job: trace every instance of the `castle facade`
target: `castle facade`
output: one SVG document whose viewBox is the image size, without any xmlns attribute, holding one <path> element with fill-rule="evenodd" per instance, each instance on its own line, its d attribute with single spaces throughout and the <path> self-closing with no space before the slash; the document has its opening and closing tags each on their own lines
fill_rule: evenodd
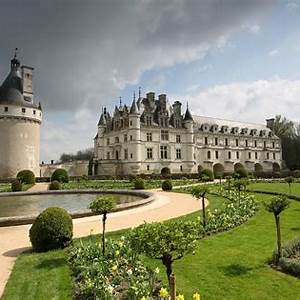
<svg viewBox="0 0 300 300">
<path fill-rule="evenodd" d="M 182 103 L 176 100 L 171 106 L 166 95 L 162 94 L 155 98 L 155 93 L 150 92 L 144 97 L 134 98 L 130 107 L 120 104 L 111 115 L 105 108 L 102 113 L 98 125 L 98 132 L 94 140 L 94 152 L 93 171 L 94 175 L 112 175 L 177 173 L 197 173 L 204 169 L 210 169 L 219 175 L 241 168 L 256 172 L 269 171 L 277 172 L 281 169 L 282 156 L 280 139 L 272 131 L 274 119 L 269 119 L 265 125 L 240 122 L 193 115 L 187 106 L 185 113 L 182 113 Z"/>
<path fill-rule="evenodd" d="M 10 72 L 0 87 L 0 178 L 4 178 L 15 177 L 20 170 L 28 169 L 34 172 L 36 176 L 40 176 L 40 169 L 39 165 L 40 155 L 40 128 L 42 120 L 42 110 L 40 105 L 34 102 L 33 83 L 33 68 L 25 65 L 21 66 L 20 62 L 15 55 L 11 61 Z"/>
</svg>

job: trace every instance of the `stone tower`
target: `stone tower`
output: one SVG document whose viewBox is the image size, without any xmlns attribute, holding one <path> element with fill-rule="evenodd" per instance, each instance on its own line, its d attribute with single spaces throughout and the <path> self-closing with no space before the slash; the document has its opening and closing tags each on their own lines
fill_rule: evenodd
<svg viewBox="0 0 300 300">
<path fill-rule="evenodd" d="M 21 66 L 16 54 L 11 61 L 11 67 L 10 72 L 0 87 L 0 178 L 5 178 L 14 177 L 20 170 L 27 169 L 32 170 L 36 176 L 40 176 L 39 159 L 40 161 L 40 127 L 42 120 L 42 110 L 40 104 L 37 105 L 34 101 L 33 87 L 32 82 L 33 68 L 26 66 Z"/>
</svg>

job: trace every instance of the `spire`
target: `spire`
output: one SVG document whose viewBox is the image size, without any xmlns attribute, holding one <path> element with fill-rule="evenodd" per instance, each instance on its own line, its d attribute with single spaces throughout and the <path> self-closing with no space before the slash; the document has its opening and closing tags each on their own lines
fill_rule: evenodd
<svg viewBox="0 0 300 300">
<path fill-rule="evenodd" d="M 139 92 L 139 100 L 141 97 L 141 88 L 140 86 L 138 90 Z"/>
<path fill-rule="evenodd" d="M 14 56 L 12 60 L 11 61 L 11 69 L 14 69 L 20 67 L 20 62 L 17 58 L 17 54 L 18 48 L 15 48 Z"/>
<path fill-rule="evenodd" d="M 187 102 L 187 106 L 184 118 L 184 121 L 193 121 L 193 118 L 189 110 L 189 107 Z"/>
<path fill-rule="evenodd" d="M 119 100 L 119 106 L 121 109 L 122 105 L 122 99 L 120 95 Z"/>
<path fill-rule="evenodd" d="M 130 110 L 130 114 L 138 114 L 139 112 L 138 106 L 137 106 L 135 98 L 135 92 L 134 90 L 133 96 L 133 100 Z"/>
<path fill-rule="evenodd" d="M 100 125 L 105 126 L 106 124 L 106 120 L 104 114 L 102 113 L 99 120 L 98 125 L 98 126 L 102 126 Z"/>
</svg>

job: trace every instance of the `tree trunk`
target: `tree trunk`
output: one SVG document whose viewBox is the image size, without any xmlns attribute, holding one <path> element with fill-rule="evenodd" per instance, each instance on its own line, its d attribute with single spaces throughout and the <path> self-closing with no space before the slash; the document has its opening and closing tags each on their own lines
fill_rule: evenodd
<svg viewBox="0 0 300 300">
<path fill-rule="evenodd" d="M 174 273 L 172 273 L 170 277 L 170 292 L 171 300 L 176 300 L 176 278 Z"/>
<path fill-rule="evenodd" d="M 238 204 L 240 207 L 240 196 L 241 188 L 242 187 L 238 186 Z"/>
<path fill-rule="evenodd" d="M 205 203 L 205 199 L 203 194 L 202 199 L 202 207 L 203 221 L 203 227 L 205 231 L 206 223 L 206 218 Z"/>
<path fill-rule="evenodd" d="M 291 184 L 289 182 L 289 192 L 291 195 Z"/>
<path fill-rule="evenodd" d="M 279 216 L 275 216 L 276 227 L 277 231 L 277 241 L 278 257 L 278 261 L 281 258 L 282 254 L 281 242 L 281 238 L 280 221 L 280 216 L 278 215 Z"/>
<path fill-rule="evenodd" d="M 170 284 L 170 277 L 172 273 L 172 265 L 173 261 L 172 260 L 172 256 L 169 254 L 165 254 L 162 259 L 162 261 L 166 268 L 167 278 L 168 276 L 169 286 Z"/>
<path fill-rule="evenodd" d="M 107 215 L 105 212 L 103 215 L 102 222 L 103 226 L 102 239 L 102 253 L 104 257 L 105 255 L 105 227 L 106 223 Z"/>
</svg>

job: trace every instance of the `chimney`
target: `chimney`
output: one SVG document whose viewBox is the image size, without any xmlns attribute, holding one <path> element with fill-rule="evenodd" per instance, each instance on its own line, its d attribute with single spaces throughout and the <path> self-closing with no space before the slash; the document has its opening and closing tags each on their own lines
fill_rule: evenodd
<svg viewBox="0 0 300 300">
<path fill-rule="evenodd" d="M 153 92 L 148 92 L 146 95 L 146 96 L 149 101 L 153 101 L 154 102 L 155 97 L 155 93 Z"/>
<path fill-rule="evenodd" d="M 269 119 L 266 119 L 266 127 L 272 130 L 273 130 L 274 126 L 274 123 L 275 119 L 273 118 Z"/>
<path fill-rule="evenodd" d="M 181 115 L 181 107 L 182 105 L 180 101 L 175 101 L 173 105 L 171 106 L 173 106 L 173 110 L 175 115 Z"/>
<path fill-rule="evenodd" d="M 24 99 L 27 101 L 32 103 L 33 101 L 33 68 L 28 66 L 22 66 L 21 68 L 23 84 L 23 89 Z"/>
</svg>

